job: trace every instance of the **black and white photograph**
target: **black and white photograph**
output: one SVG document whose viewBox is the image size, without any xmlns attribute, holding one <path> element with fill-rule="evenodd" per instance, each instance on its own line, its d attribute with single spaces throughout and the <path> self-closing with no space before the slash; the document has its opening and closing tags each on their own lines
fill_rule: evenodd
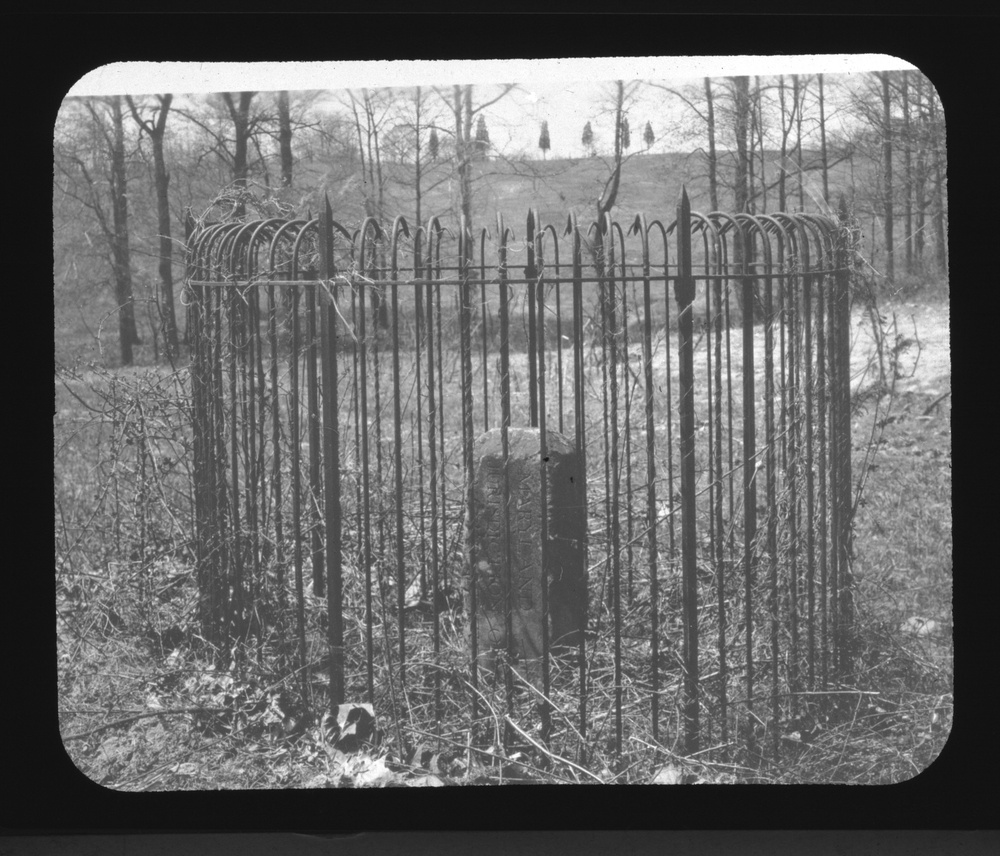
<svg viewBox="0 0 1000 856">
<path fill-rule="evenodd" d="M 945 749 L 953 719 L 951 352 L 946 121 L 939 90 L 920 68 L 888 54 L 297 63 L 113 63 L 86 74 L 65 94 L 53 130 L 55 617 L 59 731 L 66 754 L 86 778 L 112 792 L 252 791 L 550 785 L 890 785 L 919 777 Z"/>
</svg>

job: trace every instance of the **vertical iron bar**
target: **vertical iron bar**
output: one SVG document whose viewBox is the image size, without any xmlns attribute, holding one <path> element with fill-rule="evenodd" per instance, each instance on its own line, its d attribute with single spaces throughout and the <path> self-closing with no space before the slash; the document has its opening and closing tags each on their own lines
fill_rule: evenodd
<svg viewBox="0 0 1000 856">
<path fill-rule="evenodd" d="M 405 611 L 405 592 L 406 588 L 403 519 L 402 413 L 401 392 L 400 344 L 397 253 L 398 253 L 399 222 L 398 218 L 393 228 L 391 253 L 392 325 L 392 359 L 394 431 L 395 538 L 396 570 L 397 619 L 400 623 L 400 640 L 403 640 L 402 617 Z M 405 647 L 400 646 L 401 675 L 405 664 Z"/>
<path fill-rule="evenodd" d="M 513 688 L 511 668 L 513 657 L 511 544 L 509 446 L 509 432 L 511 420 L 510 405 L 509 348 L 509 293 L 507 281 L 507 231 L 504 227 L 502 219 L 498 217 L 498 275 L 500 286 L 500 349 L 502 483 L 503 568 L 502 585 L 505 621 L 506 661 L 504 665 L 504 677 L 508 715 L 513 715 Z M 503 748 L 506 752 L 511 737 L 509 723 L 505 723 L 503 738 Z"/>
<path fill-rule="evenodd" d="M 714 453 L 715 471 L 713 479 L 715 486 L 715 558 L 717 581 L 719 636 L 719 673 L 720 691 L 719 714 L 722 743 L 728 742 L 728 693 L 727 632 L 725 544 L 723 510 L 722 388 L 722 279 L 715 279 L 713 287 L 713 313 L 715 358 L 714 399 L 714 436 L 715 446 Z M 717 233 L 713 233 L 713 266 L 716 274 L 722 275 L 722 262 Z M 709 222 L 704 220 L 704 228 L 709 229 Z"/>
<path fill-rule="evenodd" d="M 829 612 L 828 593 L 829 578 L 827 534 L 830 524 L 828 517 L 827 473 L 829 466 L 827 444 L 827 399 L 828 391 L 826 355 L 827 351 L 826 304 L 825 284 L 822 277 L 817 284 L 817 386 L 818 476 L 818 507 L 820 582 L 820 645 L 821 657 L 820 686 L 823 690 L 828 686 L 829 664 Z"/>
<path fill-rule="evenodd" d="M 330 697 L 331 711 L 345 701 L 345 668 L 342 567 L 342 521 L 340 471 L 340 446 L 336 317 L 335 305 L 337 285 L 331 282 L 334 273 L 333 250 L 332 211 L 327 197 L 320 215 L 318 239 L 321 259 L 320 278 L 330 284 L 327 299 L 323 304 L 320 317 L 322 357 L 323 407 L 324 518 L 327 543 L 325 552 L 327 583 L 326 591 L 327 597 Z M 369 695 L 369 704 L 375 700 Z"/>
<path fill-rule="evenodd" d="M 610 380 L 610 432 L 611 512 L 608 524 L 610 531 L 610 546 L 612 561 L 612 576 L 614 633 L 616 754 L 620 756 L 622 750 L 623 728 L 622 716 L 623 700 L 623 681 L 621 640 L 622 622 L 621 605 L 620 492 L 620 471 L 619 467 L 620 441 L 618 415 L 619 383 L 618 366 L 618 344 L 614 244 L 610 215 L 606 213 L 605 220 L 607 228 L 607 264 L 605 270 L 604 294 L 607 305 L 607 325 L 605 329 L 605 336 L 610 357 L 608 373 Z M 603 224 L 598 223 L 598 235 L 602 232 Z"/>
<path fill-rule="evenodd" d="M 536 312 L 535 293 L 536 285 L 534 281 L 536 275 L 534 238 L 535 234 L 535 215 L 533 210 L 529 209 L 527 216 L 526 234 L 527 262 L 524 272 L 526 284 L 528 311 L 528 359 L 529 377 L 528 381 L 529 393 L 529 427 L 538 427 L 538 402 L 537 375 L 538 371 L 536 341 Z"/>
<path fill-rule="evenodd" d="M 420 544 L 419 563 L 419 572 L 421 597 L 426 600 L 428 592 L 426 570 L 427 564 L 424 480 L 423 406 L 422 397 L 423 391 L 421 371 L 422 360 L 421 347 L 424 324 L 423 294 L 425 286 L 422 281 L 424 270 L 420 249 L 420 231 L 418 230 L 414 243 L 414 264 L 413 271 L 414 281 L 415 321 L 415 352 L 414 357 L 417 412 L 416 416 L 417 436 L 417 470 Z"/>
<path fill-rule="evenodd" d="M 440 242 L 440 236 L 429 232 L 428 241 L 426 299 L 427 362 L 428 422 L 428 436 L 430 479 L 429 485 L 430 507 L 431 587 L 430 596 L 433 620 L 433 649 L 436 663 L 440 650 L 440 629 L 437 605 L 440 594 L 439 559 L 438 505 L 437 424 L 438 412 L 435 399 L 435 371 L 434 286 L 431 281 L 434 277 L 432 246 L 435 236 Z M 437 668 L 433 668 L 436 689 L 439 674 Z M 438 290 L 438 321 L 440 321 L 440 294 Z M 435 722 L 435 731 L 441 723 Z"/>
<path fill-rule="evenodd" d="M 840 656 L 839 650 L 840 636 L 840 618 L 839 569 L 841 525 L 840 483 L 841 479 L 840 412 L 841 407 L 840 396 L 839 331 L 838 290 L 835 276 L 828 293 L 828 316 L 827 355 L 829 382 L 829 444 L 830 518 L 829 595 L 830 623 L 832 631 L 831 646 L 831 657 L 834 674 L 839 678 Z"/>
<path fill-rule="evenodd" d="M 839 558 L 841 595 L 840 615 L 841 625 L 841 651 L 840 674 L 843 681 L 853 674 L 855 653 L 852 556 L 853 502 L 852 494 L 851 393 L 850 350 L 849 233 L 847 226 L 848 213 L 845 200 L 842 196 L 839 211 L 840 226 L 836 278 L 837 297 L 840 320 L 839 361 L 841 410 L 839 436 L 841 475 L 841 502 Z"/>
<path fill-rule="evenodd" d="M 809 672 L 809 689 L 815 690 L 816 669 L 815 656 L 815 517 L 814 447 L 813 420 L 813 381 L 812 364 L 813 360 L 812 317 L 812 274 L 807 274 L 804 279 L 803 307 L 805 332 L 804 353 L 805 387 L 806 507 L 807 567 L 806 574 L 807 596 L 807 656 Z"/>
<path fill-rule="evenodd" d="M 470 225 L 463 217 L 461 225 L 460 259 L 461 267 L 460 335 L 461 363 L 463 467 L 468 536 L 466 562 L 469 590 L 469 626 L 473 628 L 470 634 L 470 665 L 472 692 L 472 723 L 474 729 L 478 716 L 479 705 L 478 678 L 478 633 L 477 629 L 478 599 L 477 558 L 474 554 L 475 539 L 471 536 L 476 530 L 476 519 L 474 499 L 474 432 L 472 383 L 473 385 L 471 325 L 472 294 L 471 290 L 472 236 Z M 485 381 L 486 365 L 484 360 L 483 368 Z M 485 343 L 485 325 L 482 331 Z"/>
<path fill-rule="evenodd" d="M 298 356 L 300 347 L 298 314 L 299 310 L 300 290 L 298 285 L 292 285 L 291 354 L 290 363 L 289 420 L 291 439 L 293 554 L 296 594 L 296 628 L 299 646 L 299 677 L 303 700 L 308 702 L 309 694 L 305 630 L 303 571 L 302 564 L 301 509 L 300 499 L 301 487 L 299 415 L 299 395 L 300 391 L 298 365 Z"/>
<path fill-rule="evenodd" d="M 743 384 L 742 393 L 743 425 L 743 493 L 744 527 L 743 559 L 746 662 L 746 693 L 748 718 L 754 718 L 753 596 L 755 569 L 754 553 L 757 529 L 756 475 L 757 471 L 755 389 L 754 328 L 755 289 L 749 261 L 751 249 L 748 232 L 740 223 L 734 236 L 740 249 L 739 261 L 742 292 L 742 365 Z M 748 720 L 748 736 L 752 744 L 753 727 Z"/>
<path fill-rule="evenodd" d="M 537 245 L 535 256 L 537 282 L 530 284 L 537 300 L 537 322 L 538 326 L 537 345 L 537 402 L 540 462 L 541 556 L 542 666 L 542 690 L 543 700 L 539 706 L 541 723 L 541 739 L 547 744 L 551 731 L 551 714 L 548 701 L 550 694 L 550 646 L 549 553 L 548 456 L 545 376 L 545 340 L 544 267 L 542 240 L 543 232 L 539 231 L 534 234 L 528 233 L 529 246 Z"/>
<path fill-rule="evenodd" d="M 685 677 L 684 746 L 688 755 L 699 750 L 699 708 L 697 555 L 696 513 L 694 383 L 693 354 L 693 321 L 692 314 L 695 286 L 692 273 L 690 201 L 684 187 L 677 210 L 677 240 L 678 274 L 675 286 L 675 295 L 678 307 L 680 390 L 679 409 L 682 494 L 682 561 Z"/>
<path fill-rule="evenodd" d="M 778 716 L 778 636 L 779 632 L 778 603 L 776 476 L 774 389 L 774 338 L 773 333 L 774 317 L 773 285 L 771 275 L 771 266 L 767 263 L 765 271 L 765 304 L 764 308 L 765 324 L 765 418 L 766 511 L 766 545 L 769 573 L 769 586 L 768 609 L 770 616 L 771 675 L 771 710 L 774 739 L 774 749 L 777 753 L 779 735 L 777 726 Z M 761 236 L 765 246 L 765 260 L 767 260 L 766 234 L 762 232 Z"/>
<path fill-rule="evenodd" d="M 586 483 L 586 446 L 584 386 L 585 382 L 583 355 L 584 344 L 582 278 L 582 258 L 581 235 L 575 219 L 571 217 L 567 228 L 573 239 L 572 273 L 573 281 L 574 397 L 574 427 L 576 450 L 581 476 L 577 489 L 578 504 L 585 515 L 587 508 Z M 587 678 L 586 633 L 580 633 L 578 659 L 580 695 L 579 704 L 580 763 L 586 763 L 587 755 L 586 739 L 587 735 Z M 583 566 L 587 567 L 587 542 L 583 546 Z"/>
<path fill-rule="evenodd" d="M 368 345 L 366 283 L 362 278 L 357 284 L 358 356 L 358 422 L 360 434 L 361 498 L 361 562 L 363 570 L 368 603 L 369 628 L 374 621 L 371 606 L 373 558 L 371 531 L 371 508 L 372 500 L 369 439 L 370 424 L 368 406 Z M 367 235 L 367 220 L 359 233 L 359 270 L 365 270 Z M 369 632 L 371 648 L 366 652 L 369 668 L 373 673 L 373 628 Z M 401 656 L 400 668 L 401 680 L 405 687 L 405 682 L 402 678 L 405 667 Z"/>
<path fill-rule="evenodd" d="M 790 279 L 788 315 L 788 335 L 789 425 L 788 449 L 789 459 L 786 477 L 789 484 L 789 608 L 790 633 L 788 663 L 788 672 L 790 712 L 793 717 L 797 714 L 797 693 L 799 689 L 799 576 L 798 563 L 798 463 L 799 449 L 798 400 L 799 392 L 797 362 L 797 325 L 799 277 L 794 273 Z M 795 259 L 798 266 L 801 249 L 797 246 Z M 800 235 L 799 242 L 805 237 Z"/>
<path fill-rule="evenodd" d="M 655 446 L 654 396 L 652 353 L 650 270 L 648 234 L 644 217 L 639 223 L 642 239 L 643 298 L 642 345 L 643 351 L 645 423 L 646 443 L 647 545 L 650 593 L 651 649 L 651 717 L 653 742 L 659 741 L 659 585 L 657 569 L 658 550 L 657 537 L 656 473 Z"/>
<path fill-rule="evenodd" d="M 324 597 L 324 573 L 325 565 L 322 534 L 320 530 L 320 500 L 321 490 L 319 444 L 320 438 L 320 418 L 318 396 L 316 290 L 314 285 L 305 286 L 306 296 L 306 346 L 308 427 L 310 500 L 309 507 L 313 586 L 315 596 Z"/>
</svg>

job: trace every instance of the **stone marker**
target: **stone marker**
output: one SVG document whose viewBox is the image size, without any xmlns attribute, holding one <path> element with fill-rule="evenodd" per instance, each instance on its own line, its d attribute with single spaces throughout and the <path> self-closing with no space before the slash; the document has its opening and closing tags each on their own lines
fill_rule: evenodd
<svg viewBox="0 0 1000 856">
<path fill-rule="evenodd" d="M 547 497 L 548 543 L 546 551 L 549 585 L 550 647 L 576 645 L 586 625 L 587 585 L 584 558 L 586 531 L 582 465 L 573 443 L 561 434 L 547 431 Z M 512 650 L 534 680 L 539 677 L 542 652 L 542 577 L 540 432 L 537 428 L 509 428 L 510 563 Z M 494 429 L 481 436 L 474 445 L 473 527 L 467 527 L 467 545 L 476 566 L 477 613 L 474 623 L 479 653 L 490 667 L 495 649 L 506 647 L 505 600 L 507 570 L 503 507 L 503 458 L 501 429 Z"/>
</svg>

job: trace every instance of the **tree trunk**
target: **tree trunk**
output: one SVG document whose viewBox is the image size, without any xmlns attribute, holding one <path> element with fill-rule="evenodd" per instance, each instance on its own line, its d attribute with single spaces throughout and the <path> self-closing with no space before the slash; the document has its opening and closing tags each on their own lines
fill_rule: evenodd
<svg viewBox="0 0 1000 856">
<path fill-rule="evenodd" d="M 763 117 L 759 75 L 755 79 L 755 108 L 758 144 L 759 148 L 760 179 L 761 185 L 761 213 L 767 213 L 767 193 L 766 164 Z M 753 142 L 751 138 L 751 146 Z"/>
<path fill-rule="evenodd" d="M 291 145 L 292 135 L 290 117 L 288 91 L 280 91 L 277 99 L 279 127 L 279 141 L 281 172 L 281 186 L 288 189 L 292 186 L 293 166 L 292 150 Z"/>
<path fill-rule="evenodd" d="M 704 84 L 707 106 L 708 164 L 710 203 L 712 211 L 719 211 L 717 168 L 716 140 L 713 95 L 709 77 L 704 77 Z"/>
<path fill-rule="evenodd" d="M 928 113 L 930 121 L 933 146 L 935 212 L 934 216 L 935 252 L 938 269 L 942 274 L 946 274 L 948 269 L 946 227 L 947 208 L 945 194 L 946 189 L 944 175 L 946 154 L 943 127 L 939 127 L 937 119 L 937 108 L 936 93 L 931 85 L 928 94 Z"/>
<path fill-rule="evenodd" d="M 823 74 L 818 74 L 818 81 L 819 112 L 820 120 L 821 163 L 823 194 L 824 202 L 829 203 L 829 167 L 828 163 L 825 115 L 824 78 Z"/>
<path fill-rule="evenodd" d="M 421 181 L 422 177 L 421 150 L 421 129 L 420 125 L 422 104 L 421 95 L 421 87 L 416 87 L 415 102 L 416 111 L 415 132 L 415 191 L 416 225 L 418 228 L 421 224 Z"/>
<path fill-rule="evenodd" d="M 755 172 L 754 165 L 756 148 L 755 133 L 759 131 L 756 99 L 751 102 L 749 113 L 748 152 L 747 174 L 748 178 L 748 210 L 751 214 L 756 212 L 755 200 L 756 196 L 755 183 Z M 759 95 L 759 89 L 755 88 L 755 94 Z"/>
<path fill-rule="evenodd" d="M 133 364 L 133 345 L 141 344 L 136 328 L 130 262 L 128 223 L 127 179 L 125 160 L 123 115 L 120 95 L 110 98 L 113 135 L 111 154 L 111 171 L 109 180 L 112 202 L 113 239 L 111 251 L 116 298 L 119 309 L 119 330 L 121 362 L 125 366 Z"/>
<path fill-rule="evenodd" d="M 248 152 L 250 132 L 249 111 L 251 102 L 255 93 L 245 91 L 240 93 L 238 106 L 234 104 L 231 93 L 223 93 L 223 98 L 228 108 L 234 128 L 233 184 L 240 188 L 246 188 L 248 173 Z M 234 216 L 241 217 L 245 214 L 245 204 L 240 200 L 234 211 Z"/>
<path fill-rule="evenodd" d="M 735 133 L 737 152 L 737 158 L 735 174 L 735 211 L 740 212 L 748 212 L 749 195 L 748 184 L 748 142 L 747 137 L 750 105 L 749 100 L 749 79 L 746 75 L 734 78 L 735 88 Z"/>
<path fill-rule="evenodd" d="M 805 211 L 805 195 L 802 144 L 802 108 L 805 95 L 805 88 L 800 86 L 798 74 L 792 76 L 793 84 L 793 101 L 795 113 L 796 135 L 796 162 L 799 178 L 799 211 Z"/>
<path fill-rule="evenodd" d="M 460 209 L 466 223 L 471 223 L 471 177 L 470 172 L 471 98 L 472 87 L 455 85 L 453 90 L 454 106 L 454 115 L 456 127 L 456 165 L 459 181 Z"/>
<path fill-rule="evenodd" d="M 157 199 L 159 246 L 158 272 L 160 279 L 160 309 L 168 359 L 172 359 L 178 355 L 179 347 L 174 301 L 172 270 L 172 251 L 171 226 L 168 191 L 170 177 L 165 165 L 163 146 L 166 118 L 173 96 L 168 94 L 160 98 L 161 106 L 156 126 L 156 132 L 151 137 L 153 147 L 155 183 Z"/>
<path fill-rule="evenodd" d="M 912 275 L 914 264 L 914 248 L 915 238 L 913 228 L 913 211 L 912 198 L 914 182 L 911 150 L 914 140 L 911 128 L 908 77 L 906 70 L 901 73 L 901 105 L 903 117 L 903 161 L 904 175 L 903 179 L 905 272 Z M 920 220 L 922 221 L 922 206 L 920 200 L 922 194 L 918 189 L 917 203 Z M 920 245 L 917 255 L 918 264 L 922 251 L 922 235 L 917 239 Z M 921 221 L 918 226 L 918 232 L 923 225 Z M 919 114 L 920 107 L 918 98 L 917 109 Z M 917 169 L 920 170 L 919 155 Z"/>
<path fill-rule="evenodd" d="M 916 146 L 916 159 L 914 179 L 914 193 L 916 209 L 916 223 L 914 231 L 913 249 L 917 271 L 922 273 L 925 242 L 924 230 L 926 217 L 927 200 L 926 195 L 927 163 L 927 148 L 929 141 L 929 116 L 924 104 L 922 82 L 918 76 L 916 83 L 915 102 L 917 118 L 917 131 L 913 139 Z"/>
<path fill-rule="evenodd" d="M 786 208 L 786 176 L 787 172 L 785 164 L 787 153 L 787 141 L 790 125 L 786 126 L 787 107 L 786 103 L 784 79 L 782 74 L 778 81 L 778 86 L 780 113 L 781 137 L 779 158 L 780 168 L 778 184 L 778 211 L 784 212 Z"/>
<path fill-rule="evenodd" d="M 891 110 L 891 100 L 889 82 L 889 72 L 879 72 L 882 85 L 883 135 L 883 149 L 882 153 L 883 165 L 884 232 L 886 259 L 885 267 L 887 280 L 891 283 L 894 279 L 893 206 L 892 141 Z"/>
<path fill-rule="evenodd" d="M 158 251 L 158 270 L 160 285 L 158 304 L 159 324 L 164 336 L 167 358 L 172 361 L 179 353 L 179 343 L 173 291 L 171 224 L 168 191 L 170 177 L 165 165 L 163 145 L 166 123 L 172 101 L 172 93 L 156 97 L 160 104 L 154 121 L 148 122 L 142 119 L 131 97 L 125 96 L 132 115 L 141 131 L 146 133 L 151 141 L 154 165 L 154 183 L 157 201 Z"/>
<path fill-rule="evenodd" d="M 734 127 L 737 151 L 737 158 L 735 172 L 735 211 L 739 213 L 749 213 L 747 133 L 750 104 L 749 103 L 749 78 L 744 76 L 732 78 L 734 85 Z M 744 259 L 741 244 L 737 242 L 734 253 L 734 260 L 738 269 L 745 260 L 750 263 L 752 256 Z M 737 299 L 742 314 L 743 308 L 743 289 L 737 289 Z"/>
</svg>

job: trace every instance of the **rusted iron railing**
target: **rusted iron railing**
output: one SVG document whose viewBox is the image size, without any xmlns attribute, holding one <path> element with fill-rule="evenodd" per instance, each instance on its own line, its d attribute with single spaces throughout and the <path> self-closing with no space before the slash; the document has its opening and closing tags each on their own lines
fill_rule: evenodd
<svg viewBox="0 0 1000 856">
<path fill-rule="evenodd" d="M 404 696 L 436 731 L 447 718 L 442 681 L 467 687 L 473 727 L 481 721 L 487 696 L 474 632 L 466 650 L 461 632 L 443 624 L 452 594 L 467 584 L 474 613 L 476 565 L 465 554 L 462 535 L 472 504 L 473 439 L 489 428 L 530 425 L 568 435 L 585 462 L 586 481 L 577 488 L 588 515 L 589 627 L 572 664 L 556 663 L 545 635 L 541 694 L 573 692 L 578 701 L 573 725 L 583 751 L 593 719 L 614 707 L 615 747 L 622 751 L 625 711 L 647 718 L 654 742 L 673 734 L 690 754 L 710 741 L 755 741 L 755 725 L 796 715 L 803 694 L 848 678 L 852 668 L 851 479 L 848 263 L 840 225 L 821 215 L 692 213 L 684 192 L 674 218 L 552 225 L 531 211 L 521 239 L 498 216 L 495 231 L 462 222 L 449 231 L 437 217 L 415 228 L 400 216 L 387 228 L 368 217 L 355 232 L 334 221 L 328 200 L 318 218 L 188 225 L 187 283 L 193 329 L 192 381 L 198 576 L 203 634 L 219 647 L 277 637 L 295 642 L 294 668 L 308 697 L 312 612 L 325 606 L 329 699 L 334 704 L 360 696 L 398 717 Z M 512 669 L 498 691 L 511 720 L 519 715 Z M 541 705 L 543 739 L 551 733 L 553 708 Z"/>
</svg>

